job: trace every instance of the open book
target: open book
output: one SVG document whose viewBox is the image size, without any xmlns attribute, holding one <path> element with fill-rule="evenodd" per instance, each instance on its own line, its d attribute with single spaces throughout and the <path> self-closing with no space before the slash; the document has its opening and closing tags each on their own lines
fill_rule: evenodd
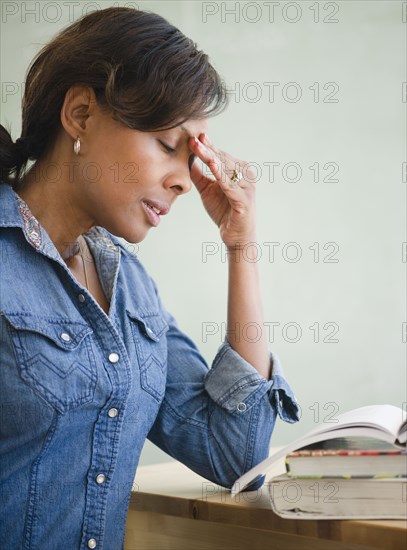
<svg viewBox="0 0 407 550">
<path fill-rule="evenodd" d="M 405 448 L 407 440 L 407 413 L 403 409 L 390 405 L 372 405 L 354 409 L 337 416 L 336 422 L 325 423 L 274 453 L 239 478 L 232 487 L 232 497 L 243 490 L 259 477 L 264 475 L 274 465 L 276 461 L 290 453 L 305 446 L 325 440 L 341 437 L 368 437 L 385 441 L 399 448 Z"/>
</svg>

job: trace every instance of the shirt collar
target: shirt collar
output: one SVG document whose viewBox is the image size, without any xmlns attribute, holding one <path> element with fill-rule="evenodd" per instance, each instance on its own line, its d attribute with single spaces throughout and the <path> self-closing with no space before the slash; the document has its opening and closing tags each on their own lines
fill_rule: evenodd
<svg viewBox="0 0 407 550">
<path fill-rule="evenodd" d="M 24 223 L 18 208 L 16 198 L 16 194 L 10 185 L 5 183 L 0 183 L 0 202 L 1 206 L 0 211 L 0 227 L 19 227 L 23 228 Z"/>
<path fill-rule="evenodd" d="M 41 227 L 39 222 L 32 213 L 29 208 L 25 201 L 13 190 L 12 190 L 15 195 L 18 210 L 21 217 L 23 221 L 23 231 L 25 235 L 26 239 L 36 250 L 40 250 L 42 242 Z"/>
</svg>

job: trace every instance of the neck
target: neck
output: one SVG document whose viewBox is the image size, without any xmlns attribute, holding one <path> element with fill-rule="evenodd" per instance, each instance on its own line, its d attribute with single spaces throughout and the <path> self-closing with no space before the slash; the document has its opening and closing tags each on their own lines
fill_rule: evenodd
<svg viewBox="0 0 407 550">
<path fill-rule="evenodd" d="M 64 260 L 78 253 L 79 249 L 78 239 L 81 234 L 87 232 L 94 225 L 87 214 L 77 206 L 80 202 L 75 195 L 75 185 L 71 182 L 68 186 L 63 180 L 59 180 L 56 189 L 56 184 L 43 179 L 36 179 L 35 173 L 30 171 L 25 177 L 22 183 L 16 190 L 17 194 L 26 202 L 30 210 L 47 233 Z"/>
</svg>

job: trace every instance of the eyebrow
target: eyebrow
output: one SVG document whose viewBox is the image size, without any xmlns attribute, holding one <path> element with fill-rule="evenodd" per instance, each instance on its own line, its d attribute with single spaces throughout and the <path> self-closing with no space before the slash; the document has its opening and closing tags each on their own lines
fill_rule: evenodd
<svg viewBox="0 0 407 550">
<path fill-rule="evenodd" d="M 188 137 L 193 137 L 183 125 L 180 125 L 179 127 L 183 132 L 187 134 Z"/>
</svg>

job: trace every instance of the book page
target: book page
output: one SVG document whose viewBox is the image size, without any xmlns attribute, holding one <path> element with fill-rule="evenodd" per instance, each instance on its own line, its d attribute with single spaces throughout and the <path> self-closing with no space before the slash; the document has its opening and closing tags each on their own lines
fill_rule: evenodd
<svg viewBox="0 0 407 550">
<path fill-rule="evenodd" d="M 231 490 L 233 496 L 243 490 L 258 477 L 264 475 L 277 460 L 295 450 L 309 444 L 328 439 L 353 436 L 360 437 L 373 437 L 395 445 L 402 425 L 406 420 L 406 412 L 399 408 L 391 405 L 375 405 L 358 408 L 337 416 L 338 422 L 326 424 L 320 426 L 274 453 L 247 472 L 236 481 Z"/>
<path fill-rule="evenodd" d="M 400 408 L 390 405 L 370 405 L 351 410 L 337 416 L 338 421 L 337 426 L 353 425 L 364 426 L 373 426 L 381 428 L 394 436 L 394 440 L 397 439 L 399 432 L 401 432 L 403 424 L 407 423 L 407 413 Z M 318 427 L 315 431 L 319 431 Z"/>
</svg>

